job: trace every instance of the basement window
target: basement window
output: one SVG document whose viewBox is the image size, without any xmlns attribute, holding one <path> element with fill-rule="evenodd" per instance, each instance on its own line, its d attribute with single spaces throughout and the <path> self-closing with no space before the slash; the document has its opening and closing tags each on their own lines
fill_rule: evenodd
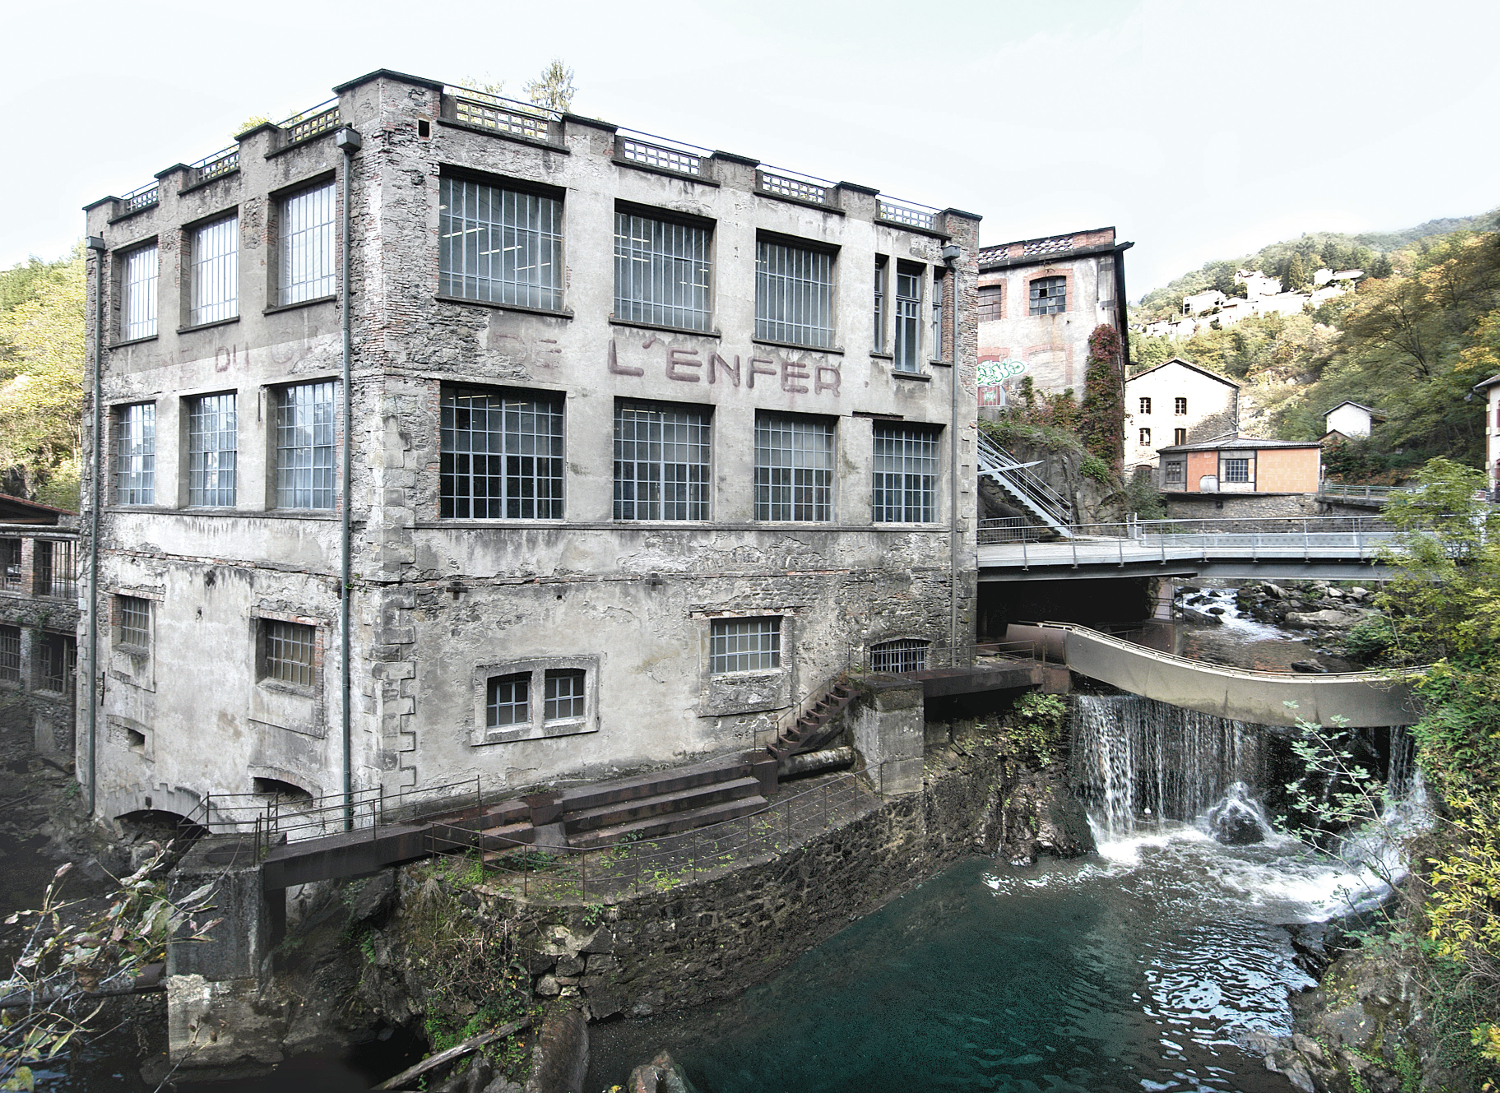
<svg viewBox="0 0 1500 1093">
<path fill-rule="evenodd" d="M 925 670 L 930 642 L 918 639 L 897 639 L 876 644 L 871 647 L 871 671 L 902 674 Z"/>
</svg>

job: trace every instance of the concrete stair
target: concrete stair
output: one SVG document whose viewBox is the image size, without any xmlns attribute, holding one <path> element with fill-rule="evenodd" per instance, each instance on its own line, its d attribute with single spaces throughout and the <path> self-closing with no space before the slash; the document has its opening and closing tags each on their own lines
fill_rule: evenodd
<svg viewBox="0 0 1500 1093">
<path fill-rule="evenodd" d="M 843 725 L 836 723 L 836 719 L 847 707 L 857 694 L 852 687 L 841 681 L 835 681 L 826 693 L 790 727 L 779 734 L 767 747 L 767 752 L 779 762 L 795 754 L 816 750 L 843 731 Z"/>
</svg>

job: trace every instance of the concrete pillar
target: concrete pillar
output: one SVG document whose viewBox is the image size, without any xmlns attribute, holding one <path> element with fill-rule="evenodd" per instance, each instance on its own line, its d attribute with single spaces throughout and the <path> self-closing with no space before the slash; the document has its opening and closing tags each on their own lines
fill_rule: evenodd
<svg viewBox="0 0 1500 1093">
<path fill-rule="evenodd" d="M 875 787 L 885 797 L 902 796 L 920 792 L 923 783 L 924 735 L 924 705 L 922 684 L 902 677 L 879 674 L 865 677 L 860 683 L 864 699 L 853 719 L 854 744 Z"/>
</svg>

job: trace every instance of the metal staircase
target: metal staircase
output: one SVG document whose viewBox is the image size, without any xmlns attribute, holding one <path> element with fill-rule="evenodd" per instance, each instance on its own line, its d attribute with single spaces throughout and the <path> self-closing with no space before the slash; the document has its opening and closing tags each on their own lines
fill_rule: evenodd
<svg viewBox="0 0 1500 1093">
<path fill-rule="evenodd" d="M 1022 508 L 1062 538 L 1074 538 L 1072 504 L 1030 469 L 1037 464 L 1023 464 L 981 431 L 978 435 L 978 473 L 992 481 Z"/>
</svg>

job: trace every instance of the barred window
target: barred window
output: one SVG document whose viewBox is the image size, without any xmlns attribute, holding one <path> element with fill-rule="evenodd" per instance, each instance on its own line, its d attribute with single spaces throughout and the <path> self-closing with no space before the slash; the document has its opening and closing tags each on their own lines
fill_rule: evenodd
<svg viewBox="0 0 1500 1093">
<path fill-rule="evenodd" d="M 238 314 L 237 277 L 238 247 L 238 219 L 235 215 L 198 228 L 192 233 L 191 252 L 189 325 L 194 326 L 232 318 Z"/>
<path fill-rule="evenodd" d="M 545 671 L 544 722 L 583 719 L 586 715 L 585 671 L 579 669 L 550 669 Z"/>
<path fill-rule="evenodd" d="M 77 597 L 76 542 L 69 540 L 55 540 L 37 539 L 34 544 L 34 591 L 35 595 L 69 599 Z"/>
<path fill-rule="evenodd" d="M 925 670 L 928 651 L 930 643 L 919 639 L 897 639 L 876 644 L 871 647 L 871 671 L 901 674 Z"/>
<path fill-rule="evenodd" d="M 831 507 L 834 464 L 834 424 L 828 421 L 762 412 L 757 414 L 755 433 L 755 516 L 757 520 L 800 521 L 829 521 L 833 517 Z"/>
<path fill-rule="evenodd" d="M 489 302 L 556 310 L 562 307 L 561 217 L 562 202 L 554 198 L 446 177 L 440 183 L 439 237 L 439 293 Z"/>
<path fill-rule="evenodd" d="M 37 686 L 43 690 L 62 693 L 71 692 L 76 658 L 75 640 L 72 636 L 48 633 L 42 633 L 37 648 Z"/>
<path fill-rule="evenodd" d="M 1029 315 L 1045 315 L 1066 312 L 1066 277 L 1062 276 L 1037 278 L 1030 283 L 1030 298 Z"/>
<path fill-rule="evenodd" d="M 981 286 L 978 290 L 978 321 L 982 322 L 1003 320 L 1003 284 Z"/>
<path fill-rule="evenodd" d="M 1176 397 L 1174 400 L 1174 413 L 1177 415 L 1187 415 L 1187 397 Z"/>
<path fill-rule="evenodd" d="M 1152 399 L 1149 397 L 1140 397 L 1138 405 L 1140 414 L 1149 416 L 1152 412 Z"/>
<path fill-rule="evenodd" d="M 919 272 L 898 267 L 896 278 L 894 368 L 900 372 L 919 372 L 919 316 L 921 297 L 921 276 Z"/>
<path fill-rule="evenodd" d="M 529 724 L 531 719 L 529 701 L 530 673 L 522 673 L 490 678 L 487 682 L 486 722 L 487 728 L 501 728 Z"/>
<path fill-rule="evenodd" d="M 614 450 L 614 518 L 621 520 L 708 520 L 710 511 L 709 498 L 711 466 L 711 422 L 707 409 L 657 406 L 620 402 L 616 408 Z"/>
<path fill-rule="evenodd" d="M 316 632 L 314 626 L 276 620 L 262 620 L 263 636 L 263 652 L 262 677 L 310 688 L 314 682 L 314 663 L 316 643 Z"/>
<path fill-rule="evenodd" d="M 154 480 L 156 408 L 155 403 L 142 403 L 122 407 L 117 411 L 116 484 L 116 501 L 120 504 L 154 504 Z"/>
<path fill-rule="evenodd" d="M 885 256 L 877 256 L 874 274 L 873 320 L 874 324 L 873 339 L 873 348 L 875 352 L 884 352 L 886 339 L 885 334 L 887 278 L 887 260 Z"/>
<path fill-rule="evenodd" d="M 335 291 L 336 215 L 335 187 L 331 182 L 286 198 L 281 204 L 279 222 L 278 302 L 284 305 L 332 295 Z"/>
<path fill-rule="evenodd" d="M 231 393 L 195 398 L 190 404 L 188 456 L 189 469 L 189 505 L 229 507 L 236 503 L 236 473 L 237 437 L 236 396 Z"/>
<path fill-rule="evenodd" d="M 937 433 L 907 425 L 877 424 L 874 429 L 873 490 L 873 522 L 930 522 L 934 520 L 937 473 Z"/>
<path fill-rule="evenodd" d="M 828 252 L 760 240 L 757 245 L 756 280 L 756 338 L 815 347 L 832 346 L 833 258 Z"/>
<path fill-rule="evenodd" d="M 470 389 L 444 388 L 441 395 L 440 515 L 448 518 L 562 519 L 563 513 L 563 404 L 560 396 L 537 394 L 522 397 Z"/>
<path fill-rule="evenodd" d="M 1234 483 L 1248 483 L 1250 479 L 1249 467 L 1250 463 L 1249 458 L 1224 458 L 1223 463 L 1223 481 Z"/>
<path fill-rule="evenodd" d="M 159 253 L 156 243 L 130 252 L 124 259 L 121 274 L 120 338 L 126 341 L 156 336 L 157 332 Z"/>
<path fill-rule="evenodd" d="M 18 626 L 2 625 L 0 629 L 0 680 L 17 683 L 22 682 L 21 645 L 21 630 Z"/>
<path fill-rule="evenodd" d="M 338 384 L 334 380 L 286 387 L 279 392 L 277 403 L 276 438 L 276 503 L 279 508 L 332 509 L 335 504 L 335 458 Z"/>
<path fill-rule="evenodd" d="M 710 327 L 708 229 L 617 211 L 615 222 L 615 286 L 614 313 L 616 318 L 706 331 Z"/>
<path fill-rule="evenodd" d="M 146 648 L 150 647 L 150 602 L 144 599 L 128 596 L 118 596 L 116 599 L 119 630 L 119 644 Z"/>
<path fill-rule="evenodd" d="M 776 669 L 780 667 L 780 617 L 741 619 L 713 619 L 711 626 L 710 674 Z"/>
<path fill-rule="evenodd" d="M 0 582 L 0 586 L 7 590 L 22 591 L 24 583 L 24 576 L 22 566 L 22 540 L 18 538 L 0 538 Z"/>
</svg>

